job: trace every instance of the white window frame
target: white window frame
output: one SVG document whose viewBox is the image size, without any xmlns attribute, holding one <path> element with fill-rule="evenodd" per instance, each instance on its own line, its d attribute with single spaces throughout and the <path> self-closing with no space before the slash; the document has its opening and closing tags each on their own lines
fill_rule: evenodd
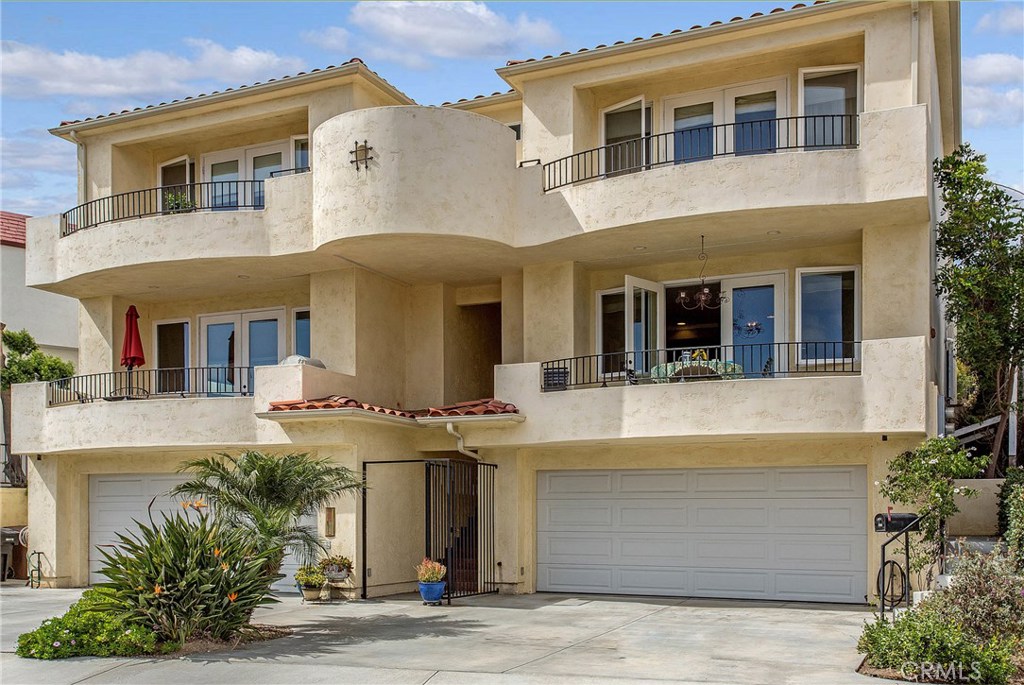
<svg viewBox="0 0 1024 685">
<path fill-rule="evenodd" d="M 291 336 L 291 354 L 298 355 L 297 346 L 297 314 L 304 312 L 310 313 L 310 325 L 312 321 L 311 308 L 308 306 L 304 307 L 296 307 L 291 309 L 289 317 L 291 324 L 290 334 Z M 310 355 L 312 351 L 312 328 L 310 328 Z"/>
<path fill-rule="evenodd" d="M 606 134 L 605 115 L 609 112 L 616 110 L 636 102 L 640 101 L 641 140 L 652 133 L 646 130 L 646 107 L 651 106 L 651 123 L 653 128 L 655 121 L 654 104 L 645 98 L 643 93 L 628 99 L 601 109 L 599 113 L 599 141 L 602 148 L 607 145 Z M 605 167 L 606 154 L 601 153 L 599 157 L 599 167 L 601 175 L 609 173 Z M 647 146 L 641 143 L 641 168 L 647 164 L 646 156 Z M 610 172 L 614 174 L 619 172 Z"/>
<path fill-rule="evenodd" d="M 199 367 L 209 367 L 207 360 L 207 340 L 206 329 L 209 324 L 226 323 L 234 323 L 236 328 L 235 349 L 235 368 L 243 368 L 249 366 L 248 351 L 246 343 L 248 340 L 247 323 L 253 319 L 268 318 L 276 318 L 278 322 L 278 358 L 285 356 L 284 351 L 288 349 L 285 328 L 288 324 L 287 308 L 282 306 L 259 309 L 203 314 L 198 317 L 198 323 L 200 348 Z M 240 380 L 242 392 L 252 393 L 247 385 L 248 379 Z"/>
<path fill-rule="evenodd" d="M 678 107 L 683 107 L 710 102 L 713 106 L 713 118 L 712 127 L 719 126 L 725 123 L 724 118 L 724 91 L 720 89 L 707 89 L 699 91 L 667 97 L 661 99 L 662 121 L 662 132 L 667 134 L 675 131 L 674 109 Z M 673 140 L 669 145 L 670 155 L 674 158 L 675 145 Z M 712 139 L 712 157 L 715 156 L 714 144 L 716 135 L 713 128 Z"/>
<path fill-rule="evenodd" d="M 776 120 L 788 117 L 789 107 L 788 78 L 778 78 L 759 81 L 739 86 L 728 87 L 723 90 L 725 124 L 736 124 L 735 115 L 735 98 L 767 91 L 774 91 L 776 95 Z M 725 136 L 725 149 L 722 154 L 734 154 L 735 132 Z M 779 136 L 776 135 L 776 151 L 778 150 Z"/>
<path fill-rule="evenodd" d="M 292 135 L 289 140 L 290 150 L 290 155 L 292 167 L 296 169 L 301 168 L 295 156 L 296 154 L 295 145 L 297 142 L 305 140 L 309 148 L 308 153 L 309 157 L 307 165 L 311 169 L 312 153 L 311 139 L 309 135 L 310 134 Z"/>
<path fill-rule="evenodd" d="M 854 345 L 854 357 L 823 358 L 804 358 L 802 347 L 803 342 L 802 321 L 802 278 L 804 274 L 834 274 L 852 271 L 854 275 L 854 338 L 853 343 L 860 341 L 861 335 L 862 307 L 861 278 L 860 265 L 841 265 L 821 267 L 800 267 L 795 269 L 795 321 L 794 338 L 797 345 L 797 358 L 798 364 L 805 364 L 825 362 L 860 362 L 859 346 Z"/>
<path fill-rule="evenodd" d="M 191 176 L 191 164 L 194 160 L 187 154 L 159 163 L 158 166 L 158 186 L 163 188 L 164 184 L 163 173 L 164 168 L 184 162 L 186 179 L 185 185 L 190 186 L 196 181 Z M 158 199 L 159 211 L 164 211 L 163 206 L 163 191 L 157 191 Z"/>
<path fill-rule="evenodd" d="M 804 83 L 806 75 L 813 74 L 818 76 L 851 71 L 857 71 L 857 91 L 856 114 L 860 114 L 863 110 L 863 69 L 861 64 L 845 64 L 839 65 L 798 68 L 798 93 L 797 116 L 805 116 L 804 109 Z"/>
<path fill-rule="evenodd" d="M 211 181 L 211 164 L 227 161 L 238 160 L 239 164 L 239 181 L 251 181 L 253 176 L 252 171 L 252 158 L 257 155 L 270 154 L 278 151 L 282 151 L 282 168 L 289 158 L 294 162 L 294 147 L 292 141 L 294 137 L 259 144 L 209 152 L 201 155 L 201 172 L 203 181 Z M 309 136 L 296 136 L 302 138 Z"/>
</svg>

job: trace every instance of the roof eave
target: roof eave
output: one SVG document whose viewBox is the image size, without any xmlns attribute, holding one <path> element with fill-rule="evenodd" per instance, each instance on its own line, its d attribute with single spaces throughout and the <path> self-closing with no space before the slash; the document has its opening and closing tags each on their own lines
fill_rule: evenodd
<svg viewBox="0 0 1024 685">
<path fill-rule="evenodd" d="M 846 0 L 842 2 L 829 2 L 825 4 L 813 5 L 717 25 L 713 25 L 615 45 L 544 59 L 537 59 L 496 69 L 496 73 L 511 86 L 518 90 L 521 84 L 520 77 L 535 72 L 560 67 L 568 67 L 609 57 L 687 42 L 709 36 L 747 30 L 751 28 L 790 21 L 812 14 L 817 15 L 877 4 L 884 4 L 885 0 Z"/>
<path fill-rule="evenodd" d="M 525 421 L 526 417 L 521 414 L 503 413 L 505 414 L 492 414 L 457 416 L 437 416 L 417 417 L 416 422 L 422 425 L 432 427 L 438 427 L 443 426 L 449 423 L 456 424 L 506 424 L 521 423 Z"/>
<path fill-rule="evenodd" d="M 492 95 L 444 104 L 441 106 L 448 108 L 466 110 L 482 107 L 497 105 L 521 100 L 521 93 L 514 91 L 498 94 L 500 95 Z"/>
<path fill-rule="evenodd" d="M 417 420 L 413 418 L 380 413 L 354 407 L 337 408 L 267 411 L 254 414 L 261 419 L 281 421 L 310 420 L 328 418 L 347 418 L 357 420 L 402 425 L 412 427 L 418 426 Z"/>
<path fill-rule="evenodd" d="M 371 70 L 363 62 L 354 62 L 329 69 L 319 70 L 296 76 L 290 76 L 255 85 L 238 87 L 228 91 L 182 100 L 176 102 L 152 106 L 135 111 L 115 114 L 67 124 L 48 129 L 49 133 L 61 138 L 74 142 L 70 137 L 70 133 L 130 122 L 161 114 L 172 113 L 232 100 L 248 97 L 254 93 L 265 93 L 320 81 L 355 75 L 360 75 L 380 90 L 390 95 L 404 104 L 415 105 L 415 101 Z"/>
</svg>

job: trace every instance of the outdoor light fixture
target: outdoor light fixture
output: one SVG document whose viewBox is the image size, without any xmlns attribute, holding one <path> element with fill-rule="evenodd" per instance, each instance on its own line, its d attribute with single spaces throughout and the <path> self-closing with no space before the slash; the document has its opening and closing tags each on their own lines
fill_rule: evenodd
<svg viewBox="0 0 1024 685">
<path fill-rule="evenodd" d="M 358 141 L 354 141 L 354 147 L 350 154 L 352 158 L 350 163 L 354 164 L 357 173 L 361 165 L 364 170 L 368 170 L 368 164 L 373 158 L 371 154 L 373 148 L 369 146 L 365 139 L 361 145 Z"/>
<path fill-rule="evenodd" d="M 686 290 L 681 290 L 676 300 L 685 310 L 697 310 L 718 309 L 728 299 L 720 293 L 712 293 L 710 288 L 706 286 L 704 274 L 708 257 L 704 247 L 705 236 L 701 234 L 701 250 L 697 258 L 702 264 L 699 277 L 700 281 L 695 293 L 691 294 Z"/>
</svg>

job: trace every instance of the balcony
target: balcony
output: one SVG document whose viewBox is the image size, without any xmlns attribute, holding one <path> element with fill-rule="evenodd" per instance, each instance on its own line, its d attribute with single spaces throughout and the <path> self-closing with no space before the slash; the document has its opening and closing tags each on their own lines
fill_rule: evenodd
<svg viewBox="0 0 1024 685">
<path fill-rule="evenodd" d="M 857 341 L 798 342 L 727 345 L 686 348 L 641 350 L 574 357 L 542 362 L 542 392 L 559 390 L 630 385 L 703 382 L 719 380 L 766 379 L 859 374 L 861 343 Z"/>
<path fill-rule="evenodd" d="M 927 381 L 927 338 L 913 337 L 866 340 L 860 343 L 835 343 L 853 347 L 853 359 L 797 363 L 804 344 L 780 343 L 778 359 L 787 359 L 788 367 L 773 364 L 765 375 L 761 354 L 768 351 L 743 347 L 708 348 L 708 359 L 673 366 L 671 360 L 643 369 L 643 355 L 638 359 L 635 383 L 627 372 L 605 367 L 609 374 L 599 375 L 599 357 L 582 357 L 576 368 L 564 361 L 496 366 L 495 395 L 515 404 L 529 421 L 499 430 L 466 426 L 464 435 L 476 447 L 514 447 L 601 444 L 731 441 L 737 442 L 800 437 L 820 438 L 862 436 L 877 439 L 880 434 L 924 436 L 932 419 L 935 396 Z M 723 367 L 710 362 L 730 362 L 744 368 Z"/>
<path fill-rule="evenodd" d="M 52 407 L 101 401 L 140 400 L 154 398 L 180 398 L 250 396 L 255 388 L 254 366 L 244 367 L 207 367 L 144 369 L 75 376 L 47 382 L 47 406 Z"/>
<path fill-rule="evenodd" d="M 697 162 L 724 156 L 738 156 L 775 153 L 782 151 L 809 151 L 857 148 L 859 143 L 859 123 L 857 115 L 818 115 L 780 118 L 707 126 L 647 136 L 577 153 L 543 165 L 544 190 L 548 191 L 580 182 L 638 172 L 662 166 Z"/>
</svg>

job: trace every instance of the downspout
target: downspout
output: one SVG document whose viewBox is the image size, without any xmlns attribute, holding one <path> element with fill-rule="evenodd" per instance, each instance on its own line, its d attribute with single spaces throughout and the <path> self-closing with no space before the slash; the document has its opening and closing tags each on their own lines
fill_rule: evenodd
<svg viewBox="0 0 1024 685">
<path fill-rule="evenodd" d="M 911 48 L 911 77 L 912 105 L 919 104 L 918 81 L 918 69 L 920 49 L 919 42 L 920 25 L 919 14 L 919 0 L 912 0 L 911 4 L 912 18 L 910 44 Z"/>
<path fill-rule="evenodd" d="M 83 204 L 87 202 L 87 160 L 86 147 L 79 139 L 75 130 L 69 131 L 69 138 L 77 145 L 78 177 L 78 204 Z"/>
<path fill-rule="evenodd" d="M 456 450 L 461 454 L 472 458 L 476 461 L 481 459 L 480 455 L 466 448 L 464 438 L 455 428 L 453 422 L 446 422 L 446 429 L 448 433 L 456 438 Z"/>
</svg>

